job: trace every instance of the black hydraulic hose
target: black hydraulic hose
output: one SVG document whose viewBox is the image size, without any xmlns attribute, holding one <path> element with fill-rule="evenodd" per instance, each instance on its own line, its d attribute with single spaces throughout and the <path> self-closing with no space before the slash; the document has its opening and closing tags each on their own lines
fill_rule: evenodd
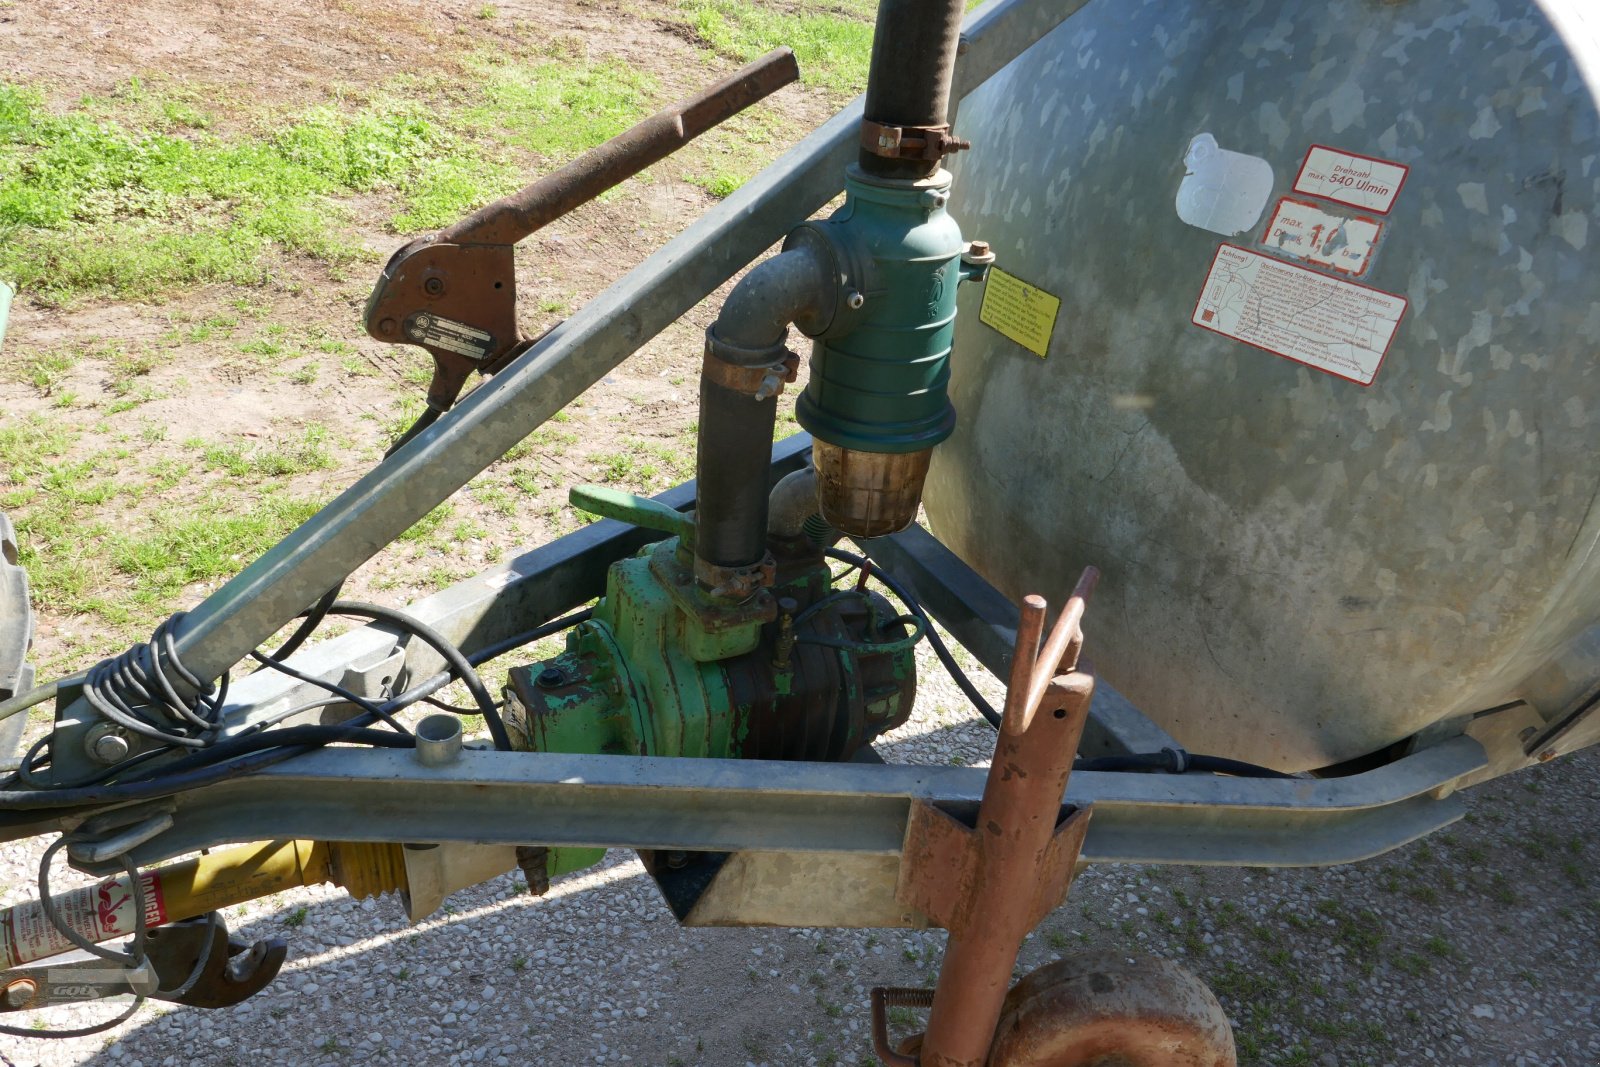
<svg viewBox="0 0 1600 1067">
<path fill-rule="evenodd" d="M 593 614 L 592 609 L 585 608 L 524 632 L 513 635 L 501 641 L 469 654 L 466 659 L 475 667 L 532 642 L 555 634 L 589 620 Z"/>
<path fill-rule="evenodd" d="M 937 127 L 947 124 L 951 86 L 965 5 L 962 0 L 879 0 L 864 107 L 865 120 L 900 127 Z M 867 173 L 890 178 L 917 178 L 929 176 L 939 167 L 939 160 L 889 159 L 861 149 L 860 164 Z"/>
<path fill-rule="evenodd" d="M 1292 779 L 1293 775 L 1262 766 L 1224 757 L 1188 753 L 1182 749 L 1166 748 L 1158 752 L 1088 758 L 1075 761 L 1073 770 L 1115 772 L 1151 772 L 1181 774 L 1193 771 L 1223 774 L 1239 777 L 1266 779 Z"/>
<path fill-rule="evenodd" d="M 923 621 L 929 644 L 951 678 L 973 706 L 994 728 L 999 729 L 1002 723 L 1002 715 L 990 705 L 958 664 L 919 602 L 895 579 L 880 569 L 874 568 L 866 557 L 836 548 L 824 549 L 824 555 L 866 570 L 905 604 L 908 610 Z"/>
</svg>

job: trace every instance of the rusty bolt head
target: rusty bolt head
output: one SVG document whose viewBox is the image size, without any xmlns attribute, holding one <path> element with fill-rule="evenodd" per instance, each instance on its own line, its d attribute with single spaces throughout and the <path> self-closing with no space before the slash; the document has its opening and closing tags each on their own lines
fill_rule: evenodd
<svg viewBox="0 0 1600 1067">
<path fill-rule="evenodd" d="M 1538 758 L 1541 762 L 1547 762 L 1555 758 L 1559 753 L 1553 748 L 1549 748 L 1539 753 Z"/>
<path fill-rule="evenodd" d="M 976 257 L 982 257 L 991 254 L 991 248 L 988 242 L 980 240 L 971 241 L 970 248 L 971 254 Z"/>
<path fill-rule="evenodd" d="M 6 985 L 4 991 L 0 995 L 0 1001 L 5 1008 L 13 1010 L 24 1008 L 33 1000 L 37 993 L 38 987 L 37 983 L 31 979 L 24 978 L 12 981 Z"/>
<path fill-rule="evenodd" d="M 391 337 L 395 335 L 399 326 L 393 318 L 384 318 L 379 322 L 378 327 L 380 334 L 387 337 Z"/>
<path fill-rule="evenodd" d="M 436 277 L 429 277 L 424 282 L 424 288 L 426 293 L 431 296 L 439 296 L 444 292 L 445 286 L 442 278 Z"/>
</svg>

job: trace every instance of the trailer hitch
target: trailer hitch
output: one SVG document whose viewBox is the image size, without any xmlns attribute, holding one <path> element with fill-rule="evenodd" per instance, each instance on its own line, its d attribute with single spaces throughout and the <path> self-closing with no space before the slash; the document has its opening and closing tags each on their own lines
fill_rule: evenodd
<svg viewBox="0 0 1600 1067">
<path fill-rule="evenodd" d="M 217 1008 L 235 1005 L 259 992 L 276 977 L 287 957 L 287 943 L 276 936 L 249 944 L 233 940 L 220 914 L 213 913 L 150 930 L 143 965 L 131 969 L 110 964 L 105 958 L 77 950 L 0 973 L 0 1013 L 29 1010 L 70 1003 L 133 995 L 194 1007 Z"/>
<path fill-rule="evenodd" d="M 454 225 L 412 241 L 395 252 L 384 268 L 366 304 L 364 315 L 366 332 L 381 342 L 420 346 L 432 356 L 435 366 L 420 430 L 453 405 L 473 371 L 492 375 L 539 339 L 523 336 L 517 321 L 513 246 L 539 229 L 669 155 L 703 133 L 797 79 L 800 73 L 791 49 L 779 47 L 691 98 L 675 103 L 527 187 L 490 204 Z"/>
</svg>

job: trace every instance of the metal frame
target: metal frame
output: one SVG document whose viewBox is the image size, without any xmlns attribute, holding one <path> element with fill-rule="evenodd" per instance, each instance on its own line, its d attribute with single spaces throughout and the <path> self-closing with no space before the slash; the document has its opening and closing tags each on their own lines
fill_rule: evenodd
<svg viewBox="0 0 1600 1067">
<path fill-rule="evenodd" d="M 336 748 L 315 752 L 253 775 L 176 795 L 150 805 L 171 814 L 172 826 L 131 853 L 143 865 L 218 844 L 291 836 L 325 840 L 532 844 L 806 854 L 809 862 L 845 865 L 868 855 L 892 860 L 856 868 L 879 895 L 893 880 L 913 801 L 926 801 L 959 817 L 971 817 L 982 794 L 985 771 L 965 768 L 645 758 L 470 751 L 448 767 L 424 767 L 407 751 Z M 1370 857 L 1434 831 L 1464 814 L 1455 787 L 1481 777 L 1488 764 L 1482 744 L 1461 736 L 1372 771 L 1339 779 L 1264 779 L 1081 772 L 1073 776 L 1063 804 L 1096 806 L 1083 861 L 1281 866 L 1340 864 Z M 410 612 L 472 652 L 553 617 L 603 592 L 605 567 L 651 540 L 651 532 L 604 519 L 412 605 Z M 863 544 L 876 561 L 927 598 L 926 606 L 988 666 L 1003 667 L 994 649 L 1016 617 L 989 620 L 1008 602 L 928 534 L 918 528 Z M 301 670 L 371 696 L 400 677 L 425 678 L 439 667 L 433 651 L 374 624 L 311 647 L 290 661 Z M 260 672 L 236 683 L 230 707 L 239 721 L 299 704 L 318 691 L 274 672 Z M 1124 700 L 1096 701 L 1090 713 L 1109 750 L 1135 751 L 1166 736 Z M 0 834 L 16 838 L 62 828 L 78 819 L 10 813 Z M 800 433 L 775 446 L 771 481 L 805 464 L 811 439 Z M 683 511 L 695 498 L 692 481 L 656 499 Z"/>
<path fill-rule="evenodd" d="M 217 844 L 291 836 L 326 840 L 595 846 L 739 853 L 746 857 L 803 855 L 810 869 L 850 870 L 862 899 L 891 902 L 911 810 L 923 801 L 962 819 L 975 814 L 986 772 L 956 768 L 669 759 L 468 751 L 444 767 L 424 767 L 409 752 L 340 748 L 317 751 L 267 770 L 147 804 L 170 817 L 170 827 L 131 850 L 141 865 Z M 556 330 L 181 620 L 176 636 L 184 661 L 203 678 L 219 674 L 839 191 L 846 163 L 855 152 L 861 105 L 856 102 Z M 1396 847 L 1460 818 L 1456 786 L 1483 777 L 1490 764 L 1480 740 L 1459 736 L 1369 772 L 1338 779 L 1270 780 L 1081 772 L 1073 777 L 1063 804 L 1096 808 L 1083 861 L 1248 865 L 1318 865 L 1356 861 Z M 412 605 L 411 612 L 471 653 L 554 617 L 602 592 L 606 567 L 651 539 L 650 533 L 608 519 Z M 915 589 L 931 611 L 991 669 L 1004 675 L 1015 638 L 1016 609 L 929 535 L 915 529 L 864 543 L 871 557 Z M 303 671 L 371 696 L 429 676 L 441 667 L 435 652 L 375 624 L 309 649 L 291 661 Z M 963 90 L 981 82 L 1083 5 L 1081 0 L 997 0 L 971 19 L 958 73 Z M 1148 751 L 1174 744 L 1170 737 L 1102 683 L 1085 737 L 1088 754 Z M 310 686 L 269 672 L 242 678 L 234 688 L 227 721 L 236 729 L 310 698 Z M 0 838 L 72 828 L 83 816 L 10 811 L 0 818 Z M 77 735 L 91 721 L 80 701 L 58 723 L 57 769 L 73 775 Z M 774 448 L 773 480 L 804 463 L 811 442 L 802 434 Z M 680 511 L 694 502 L 692 482 L 658 497 Z M 715 922 L 748 919 L 745 901 L 730 903 Z M 801 907 L 787 921 L 819 918 Z"/>
<path fill-rule="evenodd" d="M 130 853 L 141 866 L 215 844 L 285 837 L 378 842 L 518 844 L 892 856 L 900 854 L 912 801 L 922 799 L 959 817 L 974 814 L 988 772 L 975 768 L 513 753 L 468 749 L 451 765 L 427 768 L 404 750 L 324 749 L 259 773 L 180 794 L 156 805 L 171 813 L 173 826 Z M 1453 822 L 1465 812 L 1453 784 L 1484 765 L 1483 749 L 1471 738 L 1459 738 L 1378 769 L 1341 780 L 1270 780 L 1084 772 L 1074 773 L 1063 801 L 1079 808 L 1093 803 L 1095 814 L 1082 854 L 1084 861 L 1263 866 L 1314 866 L 1351 862 L 1379 854 Z"/>
</svg>

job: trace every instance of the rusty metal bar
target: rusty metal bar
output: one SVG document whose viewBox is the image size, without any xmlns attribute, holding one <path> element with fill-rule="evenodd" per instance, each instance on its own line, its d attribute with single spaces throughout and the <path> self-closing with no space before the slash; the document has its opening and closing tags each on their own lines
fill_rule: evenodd
<svg viewBox="0 0 1600 1067">
<path fill-rule="evenodd" d="M 467 218 L 439 232 L 437 241 L 467 244 L 513 244 L 686 145 L 691 140 L 800 77 L 793 50 L 780 46 L 689 99 L 670 105 L 608 141 L 521 190 L 484 207 Z"/>
<path fill-rule="evenodd" d="M 1060 804 L 1093 694 L 1094 678 L 1076 670 L 1085 597 L 1092 591 L 1098 572 L 1087 570 L 1041 649 L 1039 644 L 1047 609 L 1044 598 L 1029 595 L 1023 602 L 1003 721 L 975 821 L 970 827 L 927 803 L 915 804 L 908 825 L 897 899 L 918 908 L 950 932 L 925 1034 L 916 1061 L 922 1067 L 981 1067 L 986 1062 L 1021 944 L 1029 931 L 1064 898 L 1087 830 L 1090 808 L 1078 808 L 1062 820 Z"/>
</svg>

